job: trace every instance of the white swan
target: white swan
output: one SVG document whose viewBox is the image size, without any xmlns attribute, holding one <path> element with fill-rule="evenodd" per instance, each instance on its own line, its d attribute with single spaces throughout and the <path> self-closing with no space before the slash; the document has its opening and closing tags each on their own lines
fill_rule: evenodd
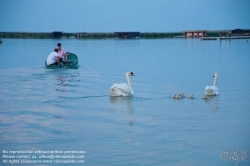
<svg viewBox="0 0 250 166">
<path fill-rule="evenodd" d="M 212 86 L 206 86 L 205 89 L 205 95 L 210 95 L 208 96 L 214 95 L 218 95 L 219 93 L 218 88 L 216 86 L 218 76 L 219 75 L 215 72 L 213 76 L 214 78 L 214 85 Z"/>
<path fill-rule="evenodd" d="M 134 72 L 127 72 L 126 75 L 126 77 L 128 84 L 124 83 L 118 84 L 117 83 L 113 84 L 110 88 L 110 93 L 111 97 L 126 96 L 130 96 L 134 94 L 130 80 L 130 76 L 136 76 L 132 73 Z"/>
</svg>

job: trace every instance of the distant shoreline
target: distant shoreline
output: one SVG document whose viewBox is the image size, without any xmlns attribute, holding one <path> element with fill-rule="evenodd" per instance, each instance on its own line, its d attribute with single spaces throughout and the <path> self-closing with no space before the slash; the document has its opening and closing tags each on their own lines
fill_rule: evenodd
<svg viewBox="0 0 250 166">
<path fill-rule="evenodd" d="M 221 37 L 242 36 L 250 36 L 250 30 L 236 29 L 234 30 L 219 30 L 215 31 L 201 30 L 193 30 L 178 32 L 142 32 L 144 33 L 136 32 L 112 32 L 114 33 L 108 32 L 78 32 L 70 33 L 58 31 L 50 32 L 0 32 L 0 39 L 8 38 L 12 39 L 76 39 L 74 38 L 81 39 L 142 39 L 153 39 L 174 38 L 200 38 L 204 37 L 213 38 Z"/>
<path fill-rule="evenodd" d="M 119 36 L 118 37 L 116 33 L 85 33 L 62 33 L 60 37 L 57 37 L 53 36 L 53 33 L 43 32 L 0 32 L 0 38 L 5 39 L 3 38 L 24 39 L 72 39 L 76 38 L 81 39 L 120 39 Z M 141 35 L 137 38 L 149 39 L 153 39 L 172 38 L 183 38 L 185 37 L 183 32 L 148 32 L 144 33 L 140 33 Z M 218 37 L 219 35 L 218 33 L 214 32 L 208 32 L 207 35 L 209 37 Z"/>
</svg>

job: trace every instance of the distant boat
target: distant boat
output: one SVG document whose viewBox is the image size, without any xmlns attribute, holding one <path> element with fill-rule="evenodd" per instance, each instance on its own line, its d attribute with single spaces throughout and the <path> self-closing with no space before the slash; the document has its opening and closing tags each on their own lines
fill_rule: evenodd
<svg viewBox="0 0 250 166">
<path fill-rule="evenodd" d="M 62 64 L 56 65 L 47 65 L 47 61 L 45 61 L 45 67 L 48 69 L 64 68 L 62 69 L 70 68 L 77 68 L 78 66 L 78 59 L 77 55 L 74 54 L 69 52 L 66 52 L 68 61 L 61 65 Z"/>
</svg>

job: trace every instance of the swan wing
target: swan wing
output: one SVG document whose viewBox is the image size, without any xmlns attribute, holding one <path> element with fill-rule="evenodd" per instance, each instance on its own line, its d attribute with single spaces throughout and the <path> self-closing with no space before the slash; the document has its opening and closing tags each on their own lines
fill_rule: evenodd
<svg viewBox="0 0 250 166">
<path fill-rule="evenodd" d="M 121 90 L 127 93 L 130 93 L 130 89 L 128 85 L 126 83 L 116 84 L 117 83 L 113 84 L 110 88 L 111 89 L 116 88 Z"/>
<path fill-rule="evenodd" d="M 212 89 L 213 89 L 214 95 L 218 95 L 219 94 L 218 87 L 214 86 L 209 87 Z"/>
<path fill-rule="evenodd" d="M 111 96 L 127 96 L 131 95 L 131 92 L 129 87 L 126 83 L 116 84 L 117 83 L 113 84 L 110 88 L 110 92 Z"/>
<path fill-rule="evenodd" d="M 218 95 L 219 94 L 218 89 L 216 86 L 206 86 L 205 89 L 205 95 Z"/>
<path fill-rule="evenodd" d="M 211 86 L 206 86 L 205 89 L 205 95 L 214 95 L 213 91 L 214 90 L 209 87 Z"/>
</svg>

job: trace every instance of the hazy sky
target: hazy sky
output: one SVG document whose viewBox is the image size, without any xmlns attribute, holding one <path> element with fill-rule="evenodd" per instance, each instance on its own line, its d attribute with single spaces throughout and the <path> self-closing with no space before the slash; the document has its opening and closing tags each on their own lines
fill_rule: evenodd
<svg viewBox="0 0 250 166">
<path fill-rule="evenodd" d="M 38 32 L 65 31 L 63 32 L 103 32 L 126 31 L 155 32 L 175 32 L 185 30 L 212 30 L 233 29 L 237 28 L 250 29 L 250 0 L 0 0 L 0 31 L 15 31 Z"/>
</svg>

